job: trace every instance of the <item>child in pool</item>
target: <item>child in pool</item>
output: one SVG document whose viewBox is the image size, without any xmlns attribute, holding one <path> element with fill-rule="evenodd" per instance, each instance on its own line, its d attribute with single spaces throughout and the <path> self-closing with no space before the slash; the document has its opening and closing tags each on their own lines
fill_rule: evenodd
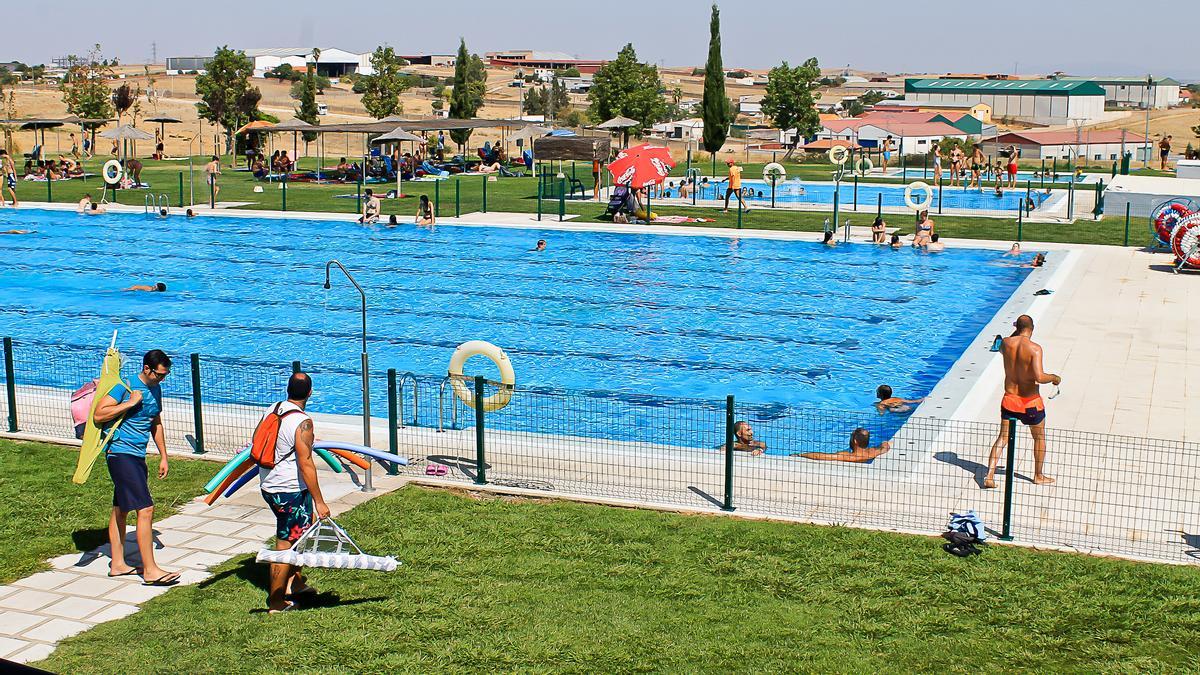
<svg viewBox="0 0 1200 675">
<path fill-rule="evenodd" d="M 876 393 L 878 400 L 875 404 L 876 409 L 881 413 L 892 412 L 899 413 L 908 412 L 912 409 L 910 404 L 916 404 L 922 402 L 925 398 L 915 399 L 904 399 L 893 396 L 893 392 L 890 386 L 885 384 L 878 387 Z"/>
</svg>

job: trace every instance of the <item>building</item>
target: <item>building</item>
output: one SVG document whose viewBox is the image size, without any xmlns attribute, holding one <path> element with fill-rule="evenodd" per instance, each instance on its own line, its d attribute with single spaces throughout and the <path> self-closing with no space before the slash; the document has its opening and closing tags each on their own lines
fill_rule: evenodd
<svg viewBox="0 0 1200 675">
<path fill-rule="evenodd" d="M 534 70 L 538 69 L 561 70 L 576 68 L 581 73 L 594 73 L 607 62 L 600 60 L 578 59 L 569 54 L 551 51 L 525 50 L 509 50 L 496 52 L 488 52 L 484 55 L 490 65 L 500 67 L 519 67 Z"/>
<path fill-rule="evenodd" d="M 195 56 L 191 57 L 168 57 L 166 60 L 166 72 L 170 75 L 178 75 L 193 72 L 202 73 L 206 72 L 207 65 L 211 62 L 213 56 Z"/>
<path fill-rule="evenodd" d="M 1096 83 L 1104 89 L 1106 103 L 1113 106 L 1124 107 L 1145 108 L 1148 103 L 1153 109 L 1161 109 L 1179 105 L 1181 101 L 1180 83 L 1173 79 L 1164 77 L 1152 79 L 1153 85 L 1148 85 L 1148 77 L 1105 77 L 1083 78 L 1065 77 L 1059 79 L 1063 81 L 1088 81 Z"/>
<path fill-rule="evenodd" d="M 437 54 L 417 54 L 415 55 L 401 55 L 400 57 L 407 61 L 412 65 L 426 65 L 438 67 L 454 67 L 456 64 L 456 55 L 452 54 L 447 55 Z"/>
<path fill-rule="evenodd" d="M 569 93 L 586 94 L 591 88 L 593 84 L 593 76 L 590 74 L 581 74 L 581 77 L 562 77 L 558 79 L 566 88 Z"/>
<path fill-rule="evenodd" d="M 699 118 L 688 119 L 661 123 L 653 125 L 651 132 L 666 139 L 671 139 L 691 141 L 701 141 L 703 137 L 704 121 Z"/>
<path fill-rule="evenodd" d="M 1050 160 L 1054 159 L 1063 160 L 1085 157 L 1092 161 L 1119 160 L 1123 150 L 1139 156 L 1146 142 L 1146 137 L 1136 133 L 1117 129 L 1099 130 L 1082 129 L 1014 131 L 1002 134 L 992 140 L 985 141 L 985 152 L 995 155 L 995 149 L 1012 145 L 1017 147 L 1022 159 L 1034 160 L 1043 159 Z"/>
<path fill-rule="evenodd" d="M 969 139 L 967 133 L 945 122 L 918 121 L 914 118 L 875 118 L 860 117 L 856 118 L 823 121 L 821 130 L 817 133 L 816 140 L 846 141 L 856 143 L 863 148 L 881 148 L 886 137 L 891 136 L 894 151 L 900 154 L 924 154 L 944 138 Z M 782 142 L 789 142 L 791 138 L 783 138 Z"/>
<path fill-rule="evenodd" d="M 739 97 L 737 108 L 737 114 L 755 117 L 762 117 L 762 100 L 764 97 L 760 95 L 744 95 Z"/>
<path fill-rule="evenodd" d="M 296 70 L 305 71 L 312 60 L 313 47 L 307 48 L 257 48 L 244 50 L 245 55 L 253 60 L 255 77 L 264 77 L 265 73 L 286 63 Z M 335 79 L 351 73 L 368 75 L 374 73 L 370 60 L 371 53 L 356 53 L 334 48 L 321 48 L 319 59 L 316 63 L 318 74 Z"/>
<path fill-rule="evenodd" d="M 900 111 L 945 112 L 964 112 L 987 124 L 992 124 L 992 111 L 991 106 L 985 103 L 924 103 L 902 98 L 890 100 L 884 100 L 877 102 L 874 106 L 875 110 Z"/>
<path fill-rule="evenodd" d="M 919 104 L 970 104 L 985 103 L 991 107 L 993 117 L 1043 125 L 1060 125 L 1080 121 L 1087 123 L 1103 119 L 1105 92 L 1101 86 L 1091 81 L 1075 80 L 999 80 L 977 79 L 907 79 L 905 83 L 905 100 Z"/>
</svg>

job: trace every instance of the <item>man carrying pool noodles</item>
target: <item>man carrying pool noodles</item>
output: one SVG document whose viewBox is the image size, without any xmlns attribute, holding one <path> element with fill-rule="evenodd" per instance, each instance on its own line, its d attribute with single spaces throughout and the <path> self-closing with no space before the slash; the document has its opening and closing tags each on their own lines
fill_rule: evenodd
<svg viewBox="0 0 1200 675">
<path fill-rule="evenodd" d="M 304 410 L 312 392 L 312 381 L 304 372 L 297 372 L 290 376 L 287 387 L 287 399 L 263 415 L 281 415 L 275 449 L 276 462 L 274 468 L 259 467 L 261 489 L 264 499 L 276 518 L 276 550 L 287 550 L 316 519 L 329 518 L 330 510 L 323 498 L 313 460 L 314 429 L 312 420 Z M 291 610 L 297 607 L 291 598 L 316 592 L 301 575 L 301 567 L 283 564 L 271 564 L 267 611 L 274 613 Z"/>
</svg>

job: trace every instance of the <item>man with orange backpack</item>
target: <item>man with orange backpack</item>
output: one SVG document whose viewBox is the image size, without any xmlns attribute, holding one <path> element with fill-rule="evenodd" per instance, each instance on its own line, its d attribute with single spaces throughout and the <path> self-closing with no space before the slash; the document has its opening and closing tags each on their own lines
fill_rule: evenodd
<svg viewBox="0 0 1200 675">
<path fill-rule="evenodd" d="M 314 433 L 312 420 L 304 411 L 312 390 L 312 381 L 305 373 L 297 372 L 290 377 L 287 387 L 287 400 L 276 404 L 264 416 L 255 431 L 251 453 L 252 457 L 259 466 L 260 486 L 264 498 L 277 519 L 276 550 L 287 550 L 314 521 L 314 511 L 317 519 L 329 517 L 331 511 L 323 500 L 313 460 Z M 296 604 L 287 598 L 316 593 L 301 574 L 301 567 L 282 564 L 271 564 L 268 609 L 271 614 L 294 609 Z"/>
</svg>

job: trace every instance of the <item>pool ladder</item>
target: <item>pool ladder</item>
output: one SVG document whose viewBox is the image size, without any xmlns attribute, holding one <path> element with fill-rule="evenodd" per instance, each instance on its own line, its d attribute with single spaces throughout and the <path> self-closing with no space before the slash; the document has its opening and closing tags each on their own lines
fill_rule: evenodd
<svg viewBox="0 0 1200 675">
<path fill-rule="evenodd" d="M 157 197 L 151 193 L 144 195 L 144 213 L 147 214 L 153 213 L 157 215 L 164 208 L 169 209 L 170 205 L 168 194 L 159 194 Z"/>
<path fill-rule="evenodd" d="M 445 413 L 444 409 L 446 388 L 451 381 L 452 375 L 447 375 L 440 382 L 438 396 L 438 427 L 437 431 L 440 433 L 445 431 L 444 425 Z M 461 404 L 461 402 L 451 389 L 450 396 L 450 412 L 451 422 L 450 429 L 454 430 L 458 429 L 458 409 Z"/>
<path fill-rule="evenodd" d="M 410 371 L 399 375 L 397 379 L 398 423 L 401 428 L 405 427 L 404 409 L 403 400 L 404 402 L 405 382 L 411 381 L 412 391 L 412 416 L 411 423 L 416 424 L 418 420 L 419 402 L 419 384 L 415 374 Z"/>
</svg>

